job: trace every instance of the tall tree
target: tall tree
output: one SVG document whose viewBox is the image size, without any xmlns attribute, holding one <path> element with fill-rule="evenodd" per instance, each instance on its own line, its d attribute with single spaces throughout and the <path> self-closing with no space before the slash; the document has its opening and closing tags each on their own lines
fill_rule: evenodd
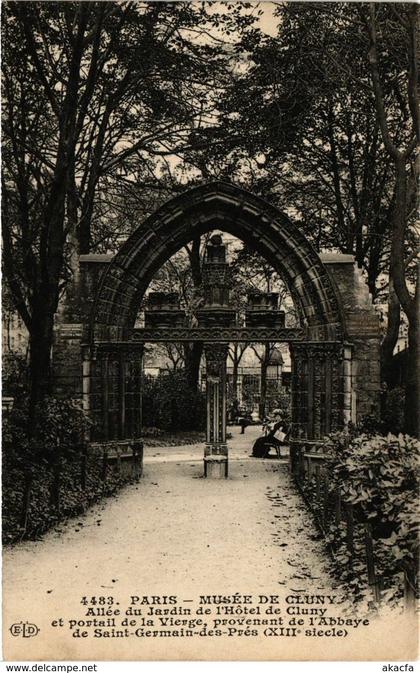
<svg viewBox="0 0 420 673">
<path fill-rule="evenodd" d="M 261 191 L 292 216 L 318 249 L 336 249 L 353 254 L 366 279 L 374 300 L 382 301 L 388 288 L 389 317 L 382 355 L 386 375 L 398 335 L 399 313 L 396 297 L 410 322 L 410 356 L 416 361 L 417 301 L 411 290 L 415 282 L 416 238 L 410 227 L 415 199 L 416 171 L 414 164 L 414 151 L 418 135 L 416 46 L 417 47 L 416 5 L 387 3 L 371 6 L 355 3 L 282 3 L 276 10 L 280 20 L 277 37 L 272 38 L 254 34 L 244 36 L 243 47 L 249 49 L 249 62 L 232 83 L 223 102 L 227 126 L 241 151 L 249 154 L 248 169 L 242 168 L 257 191 Z M 407 386 L 407 420 L 411 429 L 414 415 L 414 382 Z M 264 111 L 255 124 L 253 111 L 265 103 Z M 382 281 L 389 272 L 393 281 L 388 285 Z"/>
<path fill-rule="evenodd" d="M 43 10 L 30 3 L 11 3 L 3 9 L 4 142 L 3 169 L 3 261 L 5 274 L 14 303 L 29 331 L 30 355 L 30 406 L 29 431 L 33 434 L 36 417 L 36 407 L 48 391 L 50 356 L 53 334 L 54 315 L 57 308 L 61 283 L 63 279 L 64 253 L 66 239 L 65 220 L 66 195 L 76 150 L 79 91 L 81 84 L 81 64 L 83 51 L 91 39 L 89 35 L 89 9 L 85 3 L 78 3 L 76 7 L 65 9 L 67 48 L 59 48 L 57 28 L 53 19 L 41 29 L 50 47 L 47 54 L 40 55 L 46 44 L 37 38 L 36 19 Z M 44 65 L 47 58 L 55 68 L 55 58 L 65 60 L 66 68 L 55 85 L 46 77 Z"/>
<path fill-rule="evenodd" d="M 413 293 L 407 282 L 405 262 L 406 256 L 405 244 L 410 220 L 409 216 L 417 188 L 419 168 L 416 153 L 420 139 L 420 122 L 418 84 L 418 7 L 413 3 L 394 8 L 392 23 L 387 16 L 370 3 L 368 11 L 361 13 L 370 39 L 368 57 L 377 118 L 386 150 L 394 165 L 395 199 L 392 214 L 392 241 L 390 271 L 396 294 L 408 319 L 409 327 L 408 333 L 409 355 L 406 389 L 406 424 L 410 433 L 420 436 L 419 388 L 420 384 L 420 331 L 420 264 Z M 398 78 L 393 78 L 383 65 L 383 60 L 389 59 L 389 52 L 392 41 L 391 31 L 400 33 L 399 50 L 392 54 L 400 69 Z M 394 132 L 390 119 L 395 110 L 401 120 L 408 121 L 410 132 L 405 142 Z"/>
<path fill-rule="evenodd" d="M 389 217 L 393 202 L 392 166 L 381 140 L 373 102 L 365 92 L 368 85 L 368 68 L 363 65 L 364 51 L 357 34 L 360 30 L 351 26 L 357 11 L 346 2 L 338 6 L 327 3 L 292 3 L 283 3 L 277 11 L 280 18 L 278 35 L 274 38 L 265 36 L 244 36 L 243 47 L 250 50 L 249 66 L 232 83 L 224 99 L 228 127 L 240 148 L 248 153 L 248 166 L 243 165 L 243 173 L 255 190 L 262 192 L 293 217 L 318 249 L 335 249 L 354 255 L 360 268 L 365 270 L 370 290 L 374 298 L 378 294 L 380 277 L 389 263 L 390 241 Z M 265 115 L 253 126 L 253 111 L 264 100 L 266 104 Z M 355 60 L 358 79 L 346 72 L 346 65 Z M 395 129 L 402 137 L 407 131 L 400 123 Z"/>
<path fill-rule="evenodd" d="M 30 406 L 31 427 L 36 417 L 35 409 L 49 390 L 49 374 L 54 318 L 60 295 L 72 271 L 72 250 L 89 251 L 96 235 L 92 231 L 92 218 L 98 211 L 98 192 L 106 182 L 116 185 L 133 180 L 132 158 L 136 158 L 136 176 L 152 178 L 154 157 L 176 151 L 177 145 L 189 136 L 197 115 L 205 124 L 205 113 L 212 114 L 215 96 L 206 98 L 218 71 L 219 56 L 211 39 L 202 40 L 210 26 L 219 24 L 220 17 L 205 6 L 186 3 L 114 2 L 6 2 L 3 7 L 3 209 L 3 254 L 4 272 L 14 303 L 29 330 L 31 387 Z M 225 20 L 226 31 L 239 14 L 235 9 Z"/>
</svg>

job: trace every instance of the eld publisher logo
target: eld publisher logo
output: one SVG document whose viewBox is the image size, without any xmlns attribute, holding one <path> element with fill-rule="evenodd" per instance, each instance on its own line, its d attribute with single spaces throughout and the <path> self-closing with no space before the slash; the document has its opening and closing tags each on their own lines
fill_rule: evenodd
<svg viewBox="0 0 420 673">
<path fill-rule="evenodd" d="M 32 637 L 36 636 L 39 632 L 39 628 L 34 624 L 27 622 L 20 622 L 12 625 L 9 630 L 14 637 L 20 636 L 26 638 Z"/>
</svg>

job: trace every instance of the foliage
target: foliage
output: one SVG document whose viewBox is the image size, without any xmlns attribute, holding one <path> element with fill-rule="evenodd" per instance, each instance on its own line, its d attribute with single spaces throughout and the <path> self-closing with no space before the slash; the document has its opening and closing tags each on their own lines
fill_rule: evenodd
<svg viewBox="0 0 420 673">
<path fill-rule="evenodd" d="M 90 423 L 77 401 L 50 397 L 45 399 L 42 407 L 37 410 L 37 422 L 38 428 L 36 445 L 28 439 L 27 429 L 28 419 L 28 406 L 27 399 L 14 404 L 10 412 L 3 418 L 3 442 L 5 459 L 10 466 L 19 466 L 23 471 L 33 469 L 36 464 L 52 464 L 59 460 L 67 459 L 79 451 L 84 435 Z"/>
<path fill-rule="evenodd" d="M 148 427 L 155 427 L 168 432 L 183 430 L 202 430 L 205 426 L 205 395 L 200 391 L 196 391 L 189 386 L 184 372 L 175 371 L 155 377 L 146 377 L 144 381 L 143 396 L 143 424 Z"/>
<path fill-rule="evenodd" d="M 242 49 L 249 51 L 248 67 L 239 69 L 222 96 L 221 104 L 228 135 L 236 141 L 236 152 L 249 159 L 242 173 L 251 187 L 272 200 L 294 218 L 317 249 L 334 249 L 355 255 L 359 267 L 365 269 L 370 290 L 375 297 L 383 283 L 382 271 L 388 272 L 391 234 L 390 218 L 395 199 L 392 163 L 382 139 L 372 87 L 368 55 L 369 43 L 366 27 L 367 6 L 360 7 L 352 3 L 291 3 L 279 4 L 275 11 L 279 17 L 278 32 L 274 37 L 255 32 L 243 34 Z M 412 134 L 407 87 L 407 45 L 409 40 L 404 27 L 409 24 L 410 6 L 388 7 L 381 5 L 376 14 L 384 53 L 381 68 L 389 129 L 398 143 L 404 142 Z M 407 258 L 415 245 L 412 234 L 407 230 Z"/>
<path fill-rule="evenodd" d="M 3 395 L 9 395 L 18 399 L 24 397 L 28 392 L 28 381 L 27 360 L 24 354 L 14 352 L 9 352 L 2 355 L 2 385 Z"/>
<path fill-rule="evenodd" d="M 50 466 L 38 463 L 32 467 L 31 477 L 30 501 L 25 524 L 21 523 L 25 489 L 25 475 L 21 465 L 10 465 L 3 473 L 3 518 L 2 535 L 4 544 L 9 544 L 25 539 L 35 539 L 52 527 L 64 522 L 68 518 L 80 515 L 92 504 L 104 496 L 110 496 L 126 483 L 132 481 L 130 477 L 111 469 L 107 470 L 106 480 L 102 480 L 102 449 L 90 446 L 86 458 L 86 483 L 83 489 L 81 483 L 81 467 L 80 456 L 73 454 L 62 464 L 60 472 L 60 508 L 53 506 L 51 500 L 51 492 L 54 486 L 54 473 Z M 84 522 L 79 522 L 78 527 L 82 526 Z"/>
<path fill-rule="evenodd" d="M 2 424 L 3 469 L 5 474 L 15 464 L 19 465 L 23 468 L 25 465 L 29 468 L 32 462 L 27 433 L 27 410 L 15 403 L 11 410 L 3 415 Z"/>
<path fill-rule="evenodd" d="M 394 605 L 402 595 L 400 580 L 402 571 L 417 568 L 418 548 L 417 498 L 420 479 L 419 462 L 420 442 L 406 435 L 349 435 L 345 433 L 337 433 L 330 436 L 326 444 L 325 481 L 327 492 L 319 502 L 314 479 L 305 482 L 304 491 L 315 511 L 321 516 L 325 533 L 339 567 L 341 577 L 358 601 L 369 598 L 370 592 L 367 586 L 366 567 L 365 528 L 369 524 L 371 531 L 376 574 L 381 578 L 387 601 Z M 334 516 L 338 493 L 341 499 L 341 508 L 351 504 L 354 518 L 353 551 L 349 550 L 347 542 L 347 526 L 345 521 L 337 522 Z M 326 503 L 332 514 L 325 516 L 320 514 Z"/>
<path fill-rule="evenodd" d="M 420 445 L 416 440 L 406 435 L 370 436 L 361 434 L 348 442 L 345 436 L 334 437 L 330 445 L 334 451 L 328 462 L 330 470 L 331 490 L 338 488 L 344 502 L 352 503 L 355 515 L 360 521 L 367 521 L 390 530 L 394 527 L 398 512 L 404 506 L 407 495 L 417 491 L 420 475 L 418 462 Z"/>
<path fill-rule="evenodd" d="M 51 397 L 45 400 L 42 411 L 39 416 L 39 431 L 37 435 L 43 448 L 46 457 L 49 461 L 54 460 L 54 456 L 58 454 L 61 457 L 67 457 L 78 450 L 91 423 L 81 408 L 79 401 L 70 399 L 59 399 Z"/>
<path fill-rule="evenodd" d="M 141 213 L 148 210 L 157 180 L 156 158 L 176 153 L 180 145 L 189 144 L 192 130 L 207 125 L 215 110 L 215 83 L 226 59 L 219 45 L 236 28 L 254 22 L 232 4 L 223 19 L 205 3 L 93 2 L 65 3 L 5 2 L 2 23 L 3 125 L 2 226 L 4 275 L 15 307 L 29 331 L 30 431 L 34 435 L 35 407 L 48 393 L 54 318 L 60 297 L 76 267 L 76 254 L 90 252 L 93 245 L 106 250 L 138 223 L 138 207 L 121 215 L 121 204 L 143 184 Z"/>
<path fill-rule="evenodd" d="M 292 402 L 291 389 L 284 386 L 281 386 L 276 395 L 275 399 L 273 403 L 275 407 L 281 410 L 282 415 L 282 419 L 288 424 L 290 424 L 292 419 Z"/>
<path fill-rule="evenodd" d="M 94 501 L 104 495 L 112 492 L 128 479 L 111 474 L 104 483 L 101 479 L 102 452 L 90 448 L 86 458 L 86 482 L 84 490 L 81 485 L 81 461 L 85 460 L 82 443 L 89 422 L 75 400 L 47 398 L 42 408 L 37 410 L 37 422 L 39 427 L 36 444 L 29 440 L 27 431 L 28 417 L 28 399 L 16 399 L 12 410 L 3 416 L 2 433 L 3 469 L 3 541 L 9 543 L 20 539 L 36 537 L 63 519 L 81 513 Z M 25 497 L 29 487 L 29 505 L 27 513 L 23 518 Z M 59 488 L 60 507 L 53 504 L 53 495 Z"/>
<path fill-rule="evenodd" d="M 396 387 L 386 392 L 386 397 L 381 416 L 382 426 L 385 433 L 390 432 L 397 434 L 404 431 L 405 423 L 404 416 L 405 394 L 404 388 Z"/>
</svg>

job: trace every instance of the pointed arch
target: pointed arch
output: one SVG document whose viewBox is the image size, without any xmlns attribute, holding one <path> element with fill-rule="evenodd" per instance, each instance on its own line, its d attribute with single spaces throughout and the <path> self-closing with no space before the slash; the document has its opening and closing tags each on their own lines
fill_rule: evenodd
<svg viewBox="0 0 420 673">
<path fill-rule="evenodd" d="M 234 185 L 222 182 L 213 182 L 193 188 L 170 200 L 143 222 L 127 240 L 110 264 L 100 284 L 91 318 L 91 333 L 94 338 L 123 339 L 133 326 L 140 302 L 154 274 L 173 254 L 195 237 L 216 228 L 228 232 L 241 239 L 269 261 L 285 282 L 295 302 L 309 339 L 343 340 L 345 327 L 336 286 L 319 256 L 301 231 L 286 215 L 263 199 Z"/>
</svg>

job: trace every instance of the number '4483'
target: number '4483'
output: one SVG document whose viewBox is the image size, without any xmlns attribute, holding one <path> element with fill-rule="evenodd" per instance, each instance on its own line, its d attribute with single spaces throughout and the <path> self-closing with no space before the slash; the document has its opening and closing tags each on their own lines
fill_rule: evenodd
<svg viewBox="0 0 420 673">
<path fill-rule="evenodd" d="M 111 596 L 93 596 L 89 597 L 83 596 L 80 602 L 83 605 L 114 605 L 114 598 Z"/>
</svg>

